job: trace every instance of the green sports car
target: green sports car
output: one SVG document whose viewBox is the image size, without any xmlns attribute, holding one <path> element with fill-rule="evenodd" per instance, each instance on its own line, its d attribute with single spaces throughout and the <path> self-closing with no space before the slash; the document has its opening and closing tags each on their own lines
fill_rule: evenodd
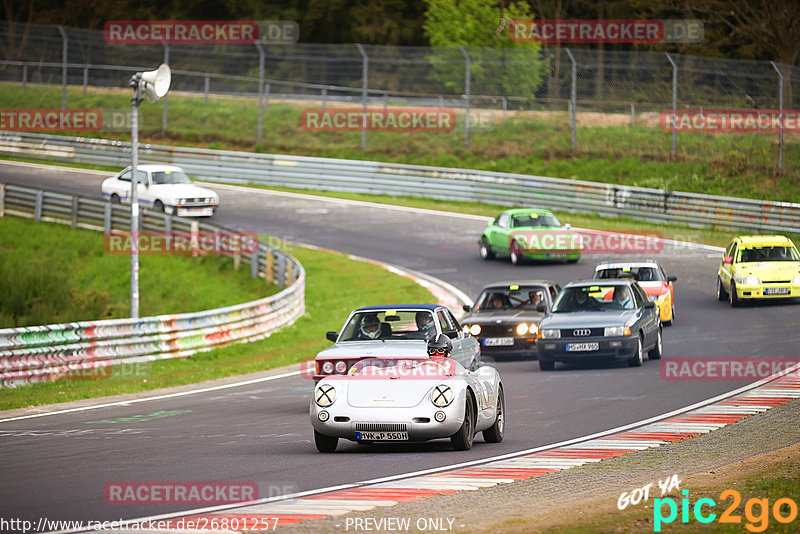
<svg viewBox="0 0 800 534">
<path fill-rule="evenodd" d="M 571 230 L 570 225 L 562 225 L 552 212 L 543 209 L 517 208 L 504 211 L 484 230 L 479 240 L 480 254 L 482 258 L 488 260 L 497 256 L 510 257 L 512 263 L 517 265 L 526 260 L 565 260 L 570 263 L 576 263 L 580 258 L 583 247 L 580 234 Z"/>
</svg>

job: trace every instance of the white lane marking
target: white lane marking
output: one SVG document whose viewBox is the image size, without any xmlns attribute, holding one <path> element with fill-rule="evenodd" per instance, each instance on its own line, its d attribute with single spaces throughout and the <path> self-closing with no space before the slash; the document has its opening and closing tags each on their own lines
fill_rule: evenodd
<svg viewBox="0 0 800 534">
<path fill-rule="evenodd" d="M 0 165 L 3 164 L 25 167 L 31 167 L 46 170 L 54 170 L 83 174 L 95 174 L 110 177 L 116 174 L 112 171 L 104 171 L 67 167 L 56 165 L 20 162 L 8 160 L 0 160 Z"/>
<path fill-rule="evenodd" d="M 393 475 L 365 481 L 300 492 L 292 494 L 265 498 L 245 503 L 222 505 L 127 520 L 128 524 L 160 520 L 185 516 L 217 512 L 268 503 L 289 500 L 341 490 L 377 485 L 385 485 L 390 483 L 424 475 L 501 461 L 505 459 L 504 464 L 513 459 L 523 460 L 519 457 L 539 452 L 559 448 L 640 427 L 644 425 L 655 426 L 655 422 L 721 401 L 747 391 L 754 389 L 799 369 L 800 363 L 782 372 L 736 389 L 679 409 L 632 423 L 586 436 L 571 439 L 553 444 L 511 453 L 408 473 Z M 84 529 L 53 531 L 49 534 L 70 534 L 80 532 L 91 532 Z M 600 459 L 582 458 L 578 459 L 558 458 L 567 464 L 571 460 L 579 460 L 585 462 L 600 461 Z M 539 458 L 527 458 L 527 460 L 534 460 Z"/>
<path fill-rule="evenodd" d="M 42 417 L 59 414 L 71 413 L 115 406 L 123 406 L 156 400 L 160 400 L 185 396 L 195 394 L 228 389 L 245 385 L 249 385 L 300 375 L 302 371 L 298 370 L 276 375 L 227 384 L 155 396 L 100 404 L 53 411 L 14 417 L 4 419 L 0 419 L 0 423 L 29 419 Z"/>
</svg>

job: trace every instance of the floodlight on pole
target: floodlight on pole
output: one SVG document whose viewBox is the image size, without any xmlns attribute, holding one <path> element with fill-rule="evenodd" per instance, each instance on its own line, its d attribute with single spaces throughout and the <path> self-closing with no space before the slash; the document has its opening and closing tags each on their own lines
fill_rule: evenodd
<svg viewBox="0 0 800 534">
<path fill-rule="evenodd" d="M 167 94 L 171 83 L 171 72 L 168 65 L 162 64 L 157 70 L 135 73 L 130 80 L 130 85 L 133 89 L 131 126 L 132 130 L 131 139 L 132 164 L 131 169 L 131 243 L 130 292 L 130 318 L 138 318 L 139 312 L 139 286 L 138 231 L 139 224 L 138 183 L 138 107 L 143 97 L 151 104 L 156 102 Z"/>
</svg>

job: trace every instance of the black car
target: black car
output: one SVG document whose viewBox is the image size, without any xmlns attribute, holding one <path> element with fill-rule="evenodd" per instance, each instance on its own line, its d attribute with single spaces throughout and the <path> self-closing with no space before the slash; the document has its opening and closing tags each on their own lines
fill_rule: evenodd
<svg viewBox="0 0 800 534">
<path fill-rule="evenodd" d="M 484 287 L 472 307 L 464 306 L 469 315 L 462 319 L 462 325 L 480 342 L 482 354 L 491 355 L 518 353 L 534 356 L 540 320 L 551 308 L 555 299 L 561 288 L 556 282 L 537 280 L 521 281 L 497 282 Z"/>
<path fill-rule="evenodd" d="M 580 361 L 595 358 L 624 359 L 632 366 L 642 366 L 645 351 L 651 359 L 660 359 L 662 352 L 662 328 L 658 309 L 635 280 L 590 280 L 567 284 L 559 295 L 551 311 L 539 324 L 539 365 L 542 371 L 553 370 L 556 362 Z"/>
</svg>

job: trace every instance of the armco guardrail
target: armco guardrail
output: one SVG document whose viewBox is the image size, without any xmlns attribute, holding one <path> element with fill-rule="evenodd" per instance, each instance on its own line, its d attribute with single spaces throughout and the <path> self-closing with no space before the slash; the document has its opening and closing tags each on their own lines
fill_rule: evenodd
<svg viewBox="0 0 800 534">
<path fill-rule="evenodd" d="M 253 183 L 265 185 L 484 202 L 505 205 L 534 205 L 579 212 L 629 216 L 654 222 L 673 222 L 690 226 L 751 229 L 761 231 L 800 231 L 800 204 L 698 194 L 519 174 L 351 160 L 264 154 L 140 144 L 140 162 L 145 163 L 167 163 L 179 165 L 198 178 L 229 183 Z M 130 160 L 130 143 L 117 141 L 26 133 L 0 132 L 0 154 L 65 162 L 126 167 Z"/>
<path fill-rule="evenodd" d="M 142 363 L 160 359 L 180 357 L 236 342 L 246 342 L 263 338 L 280 328 L 294 323 L 304 312 L 305 290 L 305 270 L 295 258 L 262 241 L 254 252 L 233 260 L 250 264 L 251 276 L 259 276 L 283 288 L 279 293 L 251 302 L 206 311 L 132 319 L 103 320 L 16 328 L 0 329 L 0 385 L 11 386 L 21 383 L 69 377 L 103 377 L 113 373 L 112 365 L 120 363 Z M 98 200 L 9 185 L 0 184 L 0 214 L 16 215 L 108 232 L 130 229 L 130 208 Z M 216 225 L 145 211 L 141 218 L 141 231 L 210 232 L 230 231 Z"/>
</svg>

